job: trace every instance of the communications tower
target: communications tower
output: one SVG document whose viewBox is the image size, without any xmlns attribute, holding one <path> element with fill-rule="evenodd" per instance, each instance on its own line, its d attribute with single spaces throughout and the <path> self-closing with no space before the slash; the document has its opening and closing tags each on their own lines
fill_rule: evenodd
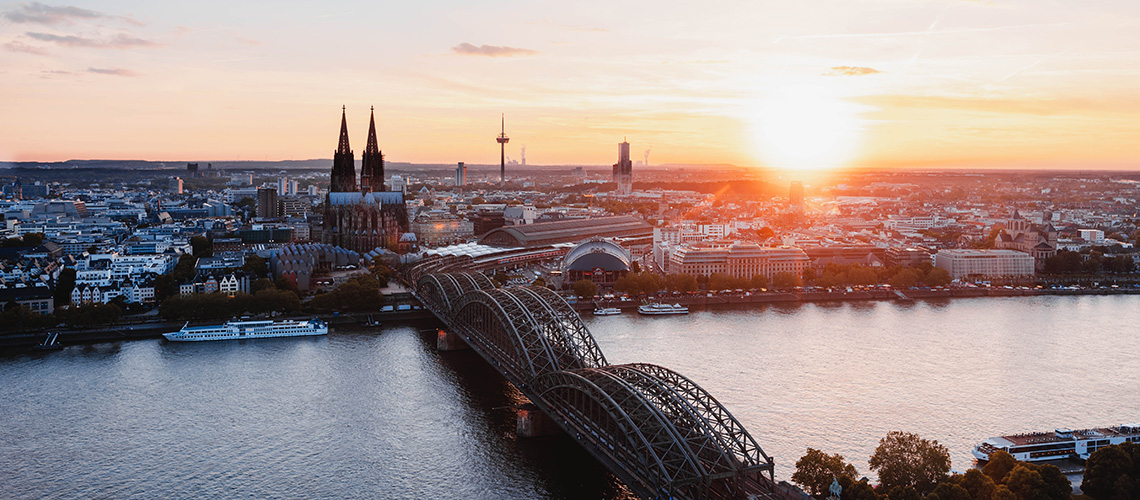
<svg viewBox="0 0 1140 500">
<path fill-rule="evenodd" d="M 495 140 L 500 144 L 501 152 L 500 187 L 505 183 L 505 146 L 509 141 L 509 137 L 506 136 L 505 131 L 505 113 L 501 118 L 501 127 L 502 125 L 501 134 Z"/>
</svg>

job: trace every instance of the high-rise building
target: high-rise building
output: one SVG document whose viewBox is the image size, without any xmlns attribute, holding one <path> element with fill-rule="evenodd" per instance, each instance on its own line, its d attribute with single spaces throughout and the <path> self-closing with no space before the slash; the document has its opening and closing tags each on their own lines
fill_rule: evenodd
<svg viewBox="0 0 1140 500">
<path fill-rule="evenodd" d="M 169 190 L 174 194 L 183 194 L 183 180 L 179 177 L 175 177 L 170 180 Z"/>
<path fill-rule="evenodd" d="M 500 144 L 501 150 L 500 187 L 505 183 L 505 145 L 509 142 L 509 138 L 505 135 L 505 115 L 501 117 L 501 134 L 495 140 Z"/>
<path fill-rule="evenodd" d="M 632 163 L 630 159 L 630 144 L 626 141 L 618 144 L 619 162 L 613 165 L 613 179 L 617 186 L 616 190 L 618 195 L 630 195 L 632 192 Z"/>
<path fill-rule="evenodd" d="M 278 216 L 278 191 L 274 188 L 259 188 L 257 191 L 257 198 L 255 208 L 257 218 L 274 218 Z"/>
<path fill-rule="evenodd" d="M 279 177 L 277 184 L 277 190 L 278 194 L 282 196 L 286 196 L 290 194 L 288 189 L 289 181 L 287 177 Z"/>
<path fill-rule="evenodd" d="M 797 212 L 804 212 L 804 192 L 803 183 L 799 181 L 794 181 L 790 183 L 789 196 L 789 205 L 791 209 Z"/>
<path fill-rule="evenodd" d="M 455 173 L 455 186 L 463 186 L 466 181 L 466 168 L 464 162 L 458 162 L 458 164 Z"/>
<path fill-rule="evenodd" d="M 312 184 L 307 187 L 308 195 L 311 196 L 317 196 L 319 193 L 319 188 L 316 184 Z"/>
</svg>

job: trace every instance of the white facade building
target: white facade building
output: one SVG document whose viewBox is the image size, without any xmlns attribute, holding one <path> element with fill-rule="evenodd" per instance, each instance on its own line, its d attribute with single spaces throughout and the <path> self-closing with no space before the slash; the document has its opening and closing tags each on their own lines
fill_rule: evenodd
<svg viewBox="0 0 1140 500">
<path fill-rule="evenodd" d="M 946 269 L 954 280 L 969 277 L 1006 277 L 1033 276 L 1035 271 L 1035 259 L 1029 254 L 1013 250 L 1004 250 L 949 249 L 938 251 L 934 258 L 934 266 Z"/>
<path fill-rule="evenodd" d="M 665 271 L 669 273 L 690 274 L 695 276 L 722 273 L 738 278 L 750 278 L 755 275 L 763 275 L 770 278 L 781 272 L 787 272 L 800 276 L 811 261 L 801 248 L 767 248 L 752 244 L 736 244 L 722 246 L 700 246 L 680 245 L 670 250 L 665 265 Z"/>
</svg>

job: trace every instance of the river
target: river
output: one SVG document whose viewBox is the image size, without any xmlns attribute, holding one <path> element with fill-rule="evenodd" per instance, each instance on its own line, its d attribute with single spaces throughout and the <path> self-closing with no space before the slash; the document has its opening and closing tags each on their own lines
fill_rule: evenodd
<svg viewBox="0 0 1140 500">
<path fill-rule="evenodd" d="M 151 340 L 69 347 L 59 352 L 0 357 L 0 488 L 6 498 L 319 498 L 610 498 L 623 496 L 622 485 L 565 437 L 516 440 L 511 406 L 522 397 L 471 352 L 435 353 L 426 325 L 395 325 L 378 330 L 342 328 L 325 337 L 180 344 Z M 910 431 L 948 446 L 955 470 L 971 467 L 969 448 L 980 439 L 1004 433 L 1111 425 L 1140 421 L 1140 365 L 1135 330 L 1140 321 L 1140 296 L 1043 297 L 962 299 L 904 304 L 883 302 L 823 303 L 702 311 L 674 317 L 611 316 L 585 319 L 610 363 L 649 362 L 667 366 L 697 381 L 735 414 L 777 464 L 777 478 L 788 479 L 807 446 L 846 456 L 864 474 L 877 441 L 892 429 Z"/>
</svg>

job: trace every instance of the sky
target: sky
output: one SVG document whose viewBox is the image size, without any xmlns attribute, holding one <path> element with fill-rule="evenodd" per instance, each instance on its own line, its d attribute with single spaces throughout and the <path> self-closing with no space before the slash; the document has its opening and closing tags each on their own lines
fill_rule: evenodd
<svg viewBox="0 0 1140 500">
<path fill-rule="evenodd" d="M 506 115 L 507 155 L 517 160 L 524 145 L 528 164 L 613 164 L 620 141 L 628 139 L 636 162 L 648 151 L 650 164 L 705 163 L 790 169 L 955 167 L 1140 169 L 1140 3 L 1133 0 L 1053 0 L 549 1 L 212 1 L 177 2 L 68 0 L 64 2 L 0 2 L 0 160 L 137 159 L 168 161 L 330 159 L 337 143 L 341 106 L 346 106 L 351 140 L 358 157 L 365 141 L 370 108 L 374 105 L 381 148 L 391 162 L 497 164 L 500 115 Z"/>
</svg>

